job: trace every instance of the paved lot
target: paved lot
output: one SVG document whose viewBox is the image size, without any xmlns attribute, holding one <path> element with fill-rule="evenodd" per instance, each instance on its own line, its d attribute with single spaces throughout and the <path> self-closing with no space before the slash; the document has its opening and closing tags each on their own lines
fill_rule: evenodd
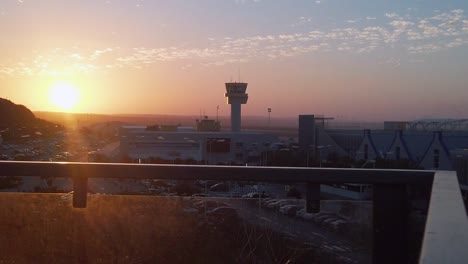
<svg viewBox="0 0 468 264">
<path fill-rule="evenodd" d="M 313 223 L 286 216 L 274 210 L 270 210 L 259 206 L 255 199 L 218 199 L 216 200 L 220 200 L 236 208 L 241 217 L 250 223 L 269 228 L 282 233 L 286 236 L 294 240 L 303 241 L 304 246 L 308 246 L 322 249 L 333 255 L 341 256 L 345 259 L 349 259 L 349 263 L 371 263 L 371 250 L 350 240 L 328 231 L 324 228 Z"/>
</svg>

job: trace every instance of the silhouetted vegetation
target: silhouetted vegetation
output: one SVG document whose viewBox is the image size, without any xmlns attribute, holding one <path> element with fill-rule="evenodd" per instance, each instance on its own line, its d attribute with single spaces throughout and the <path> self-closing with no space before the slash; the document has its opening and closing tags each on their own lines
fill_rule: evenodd
<svg viewBox="0 0 468 264">
<path fill-rule="evenodd" d="M 247 223 L 238 218 L 221 219 L 218 215 L 212 217 L 201 212 L 188 212 L 183 209 L 192 208 L 191 201 L 175 197 L 113 196 L 91 195 L 88 200 L 88 209 L 75 209 L 71 207 L 71 195 L 63 194 L 5 194 L 0 197 L 0 253 L 0 262 L 7 263 L 228 263 L 319 263 L 343 263 L 317 248 L 292 240 L 281 233 L 276 232 L 267 226 L 261 227 Z"/>
<path fill-rule="evenodd" d="M 62 126 L 37 118 L 34 115 L 28 108 L 22 105 L 18 105 L 6 99 L 0 98 L 0 134 L 4 141 L 8 142 L 9 141 L 19 142 L 26 141 L 37 138 L 49 137 L 53 135 L 58 131 L 64 130 Z"/>
</svg>

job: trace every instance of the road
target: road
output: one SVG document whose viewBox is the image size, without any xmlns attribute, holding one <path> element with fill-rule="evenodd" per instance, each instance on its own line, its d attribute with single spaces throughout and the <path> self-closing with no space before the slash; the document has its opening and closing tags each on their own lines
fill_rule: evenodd
<svg viewBox="0 0 468 264">
<path fill-rule="evenodd" d="M 308 222 L 300 219 L 286 216 L 274 210 L 259 207 L 258 203 L 253 199 L 216 199 L 223 201 L 236 209 L 241 217 L 250 223 L 264 227 L 270 228 L 291 238 L 297 241 L 302 241 L 304 246 L 308 246 L 321 249 L 333 255 L 343 257 L 343 259 L 348 259 L 349 263 L 371 263 L 371 250 L 355 243 L 349 239 L 339 236 L 312 222 Z"/>
<path fill-rule="evenodd" d="M 88 180 L 88 191 L 91 193 L 114 194 L 125 193 L 137 193 L 148 192 L 148 187 L 141 183 L 137 181 L 127 179 L 123 180 L 114 179 L 92 178 Z"/>
</svg>

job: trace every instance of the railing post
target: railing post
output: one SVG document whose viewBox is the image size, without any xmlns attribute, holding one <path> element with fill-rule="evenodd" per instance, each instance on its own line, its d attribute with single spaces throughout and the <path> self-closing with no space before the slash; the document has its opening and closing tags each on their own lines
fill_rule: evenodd
<svg viewBox="0 0 468 264">
<path fill-rule="evenodd" d="M 316 213 L 320 212 L 320 184 L 312 183 L 307 183 L 306 194 L 306 209 L 307 213 Z"/>
<path fill-rule="evenodd" d="M 407 263 L 408 257 L 408 244 L 407 237 L 408 232 L 407 228 L 408 222 L 408 199 L 406 185 L 402 184 L 375 184 L 373 187 L 373 263 Z"/>
<path fill-rule="evenodd" d="M 87 204 L 87 198 L 88 178 L 85 176 L 74 176 L 73 179 L 73 207 L 76 208 L 86 208 Z"/>
</svg>

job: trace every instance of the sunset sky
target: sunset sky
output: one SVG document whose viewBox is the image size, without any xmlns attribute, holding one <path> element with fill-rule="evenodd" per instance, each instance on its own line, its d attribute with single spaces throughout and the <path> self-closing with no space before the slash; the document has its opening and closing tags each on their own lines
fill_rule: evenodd
<svg viewBox="0 0 468 264">
<path fill-rule="evenodd" d="M 154 114 L 197 115 L 200 109 L 210 116 L 216 115 L 216 106 L 220 105 L 220 115 L 229 115 L 229 108 L 224 97 L 224 82 L 240 80 L 248 83 L 249 103 L 243 106 L 243 115 L 267 116 L 267 108 L 272 108 L 272 116 L 293 117 L 299 114 L 322 114 L 344 120 L 410 120 L 420 118 L 468 118 L 468 1 L 437 1 L 415 0 L 411 1 L 341 0 L 167 0 L 0 0 L 0 96 L 25 105 L 34 111 L 63 111 L 117 114 Z M 76 105 L 68 109 L 54 102 L 52 93 L 59 83 L 76 91 Z"/>
</svg>

